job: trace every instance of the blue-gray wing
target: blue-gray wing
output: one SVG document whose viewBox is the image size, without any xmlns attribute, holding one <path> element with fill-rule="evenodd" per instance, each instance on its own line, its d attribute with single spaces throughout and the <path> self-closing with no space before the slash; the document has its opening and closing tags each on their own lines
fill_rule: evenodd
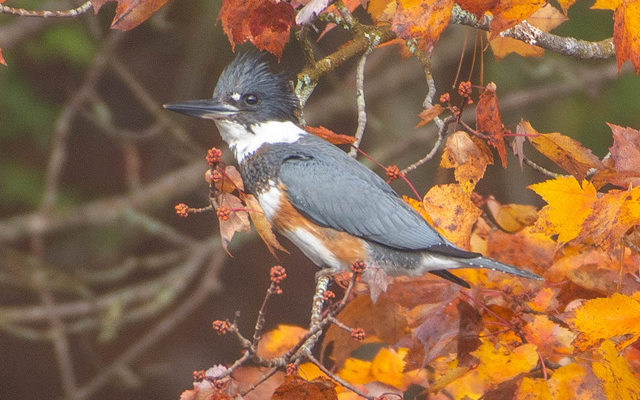
<svg viewBox="0 0 640 400">
<path fill-rule="evenodd" d="M 320 225 L 326 226 L 394 248 L 406 250 L 430 250 L 449 255 L 466 258 L 478 255 L 458 248 L 444 238 L 407 204 L 398 195 L 383 179 L 336 147 L 326 142 L 313 139 L 310 145 L 299 148 L 283 162 L 279 174 L 279 178 L 286 188 L 292 205 L 299 211 Z"/>
</svg>

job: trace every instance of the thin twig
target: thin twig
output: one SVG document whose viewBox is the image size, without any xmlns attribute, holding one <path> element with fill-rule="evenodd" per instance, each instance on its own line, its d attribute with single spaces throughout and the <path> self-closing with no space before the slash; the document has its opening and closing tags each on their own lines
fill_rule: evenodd
<svg viewBox="0 0 640 400">
<path fill-rule="evenodd" d="M 67 18 L 76 17 L 89 11 L 92 7 L 91 1 L 87 1 L 78 7 L 67 10 L 28 10 L 20 8 L 16 8 L 5 6 L 0 3 L 0 14 L 9 14 L 27 17 L 36 17 L 45 18 L 54 17 Z"/>
<path fill-rule="evenodd" d="M 523 157 L 523 159 L 524 163 L 541 173 L 545 175 L 550 177 L 555 178 L 562 176 L 562 174 L 555 173 L 537 164 L 526 157 Z"/>
<path fill-rule="evenodd" d="M 453 116 L 449 116 L 443 120 L 442 127 L 438 131 L 438 136 L 436 141 L 431 149 L 424 157 L 405 168 L 400 172 L 405 175 L 414 170 L 425 163 L 433 158 L 440 148 L 443 142 L 444 137 L 450 123 L 456 120 Z"/>
<path fill-rule="evenodd" d="M 320 361 L 315 358 L 312 354 L 308 353 L 305 356 L 309 361 L 315 365 L 326 375 L 338 383 L 342 386 L 356 394 L 366 399 L 370 400 L 374 400 L 375 398 L 374 396 L 370 396 L 364 393 L 354 386 L 337 375 L 327 369 Z"/>
<path fill-rule="evenodd" d="M 356 139 L 349 152 L 349 155 L 354 158 L 357 156 L 359 147 L 363 137 L 367 120 L 364 90 L 364 71 L 367 58 L 371 51 L 370 47 L 361 57 L 356 70 L 356 98 L 358 114 L 358 124 L 355 136 Z"/>
</svg>

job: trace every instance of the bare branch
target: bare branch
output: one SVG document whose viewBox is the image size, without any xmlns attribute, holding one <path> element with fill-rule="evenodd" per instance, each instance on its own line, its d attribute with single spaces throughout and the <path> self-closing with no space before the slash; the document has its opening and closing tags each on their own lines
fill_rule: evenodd
<svg viewBox="0 0 640 400">
<path fill-rule="evenodd" d="M 353 144 L 349 152 L 350 157 L 356 158 L 364 132 L 367 120 L 366 108 L 364 92 L 364 71 L 367 58 L 371 51 L 370 47 L 361 57 L 356 70 L 356 98 L 358 113 L 358 124 L 355 136 L 356 140 Z"/>
<path fill-rule="evenodd" d="M 26 17 L 33 17 L 48 18 L 52 17 L 65 18 L 69 18 L 76 17 L 85 13 L 91 9 L 92 7 L 91 1 L 87 1 L 78 7 L 67 10 L 38 10 L 36 11 L 10 7 L 0 4 L 0 14 L 9 14 Z"/>
</svg>

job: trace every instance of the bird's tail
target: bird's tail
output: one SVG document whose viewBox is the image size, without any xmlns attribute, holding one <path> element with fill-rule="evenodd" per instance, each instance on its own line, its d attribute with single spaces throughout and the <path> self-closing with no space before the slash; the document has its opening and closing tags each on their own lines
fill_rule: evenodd
<svg viewBox="0 0 640 400">
<path fill-rule="evenodd" d="M 525 278 L 537 280 L 542 280 L 542 277 L 534 273 L 484 257 L 481 256 L 467 259 L 463 258 L 455 258 L 461 265 L 459 268 L 471 267 L 476 268 L 484 268 L 507 273 Z"/>
</svg>

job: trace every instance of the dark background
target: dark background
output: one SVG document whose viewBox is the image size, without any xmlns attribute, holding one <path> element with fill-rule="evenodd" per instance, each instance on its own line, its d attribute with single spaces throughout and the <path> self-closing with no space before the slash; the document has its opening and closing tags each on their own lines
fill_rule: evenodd
<svg viewBox="0 0 640 400">
<path fill-rule="evenodd" d="M 180 201 L 195 207 L 206 205 L 207 187 L 203 179 L 206 149 L 213 146 L 224 148 L 213 124 L 171 114 L 161 108 L 162 103 L 211 96 L 219 72 L 234 56 L 216 18 L 220 1 L 174 0 L 141 26 L 125 33 L 108 30 L 116 3 L 108 3 L 97 17 L 89 13 L 75 19 L 37 19 L 0 15 L 0 46 L 9 66 L 0 68 L 0 355 L 0 398 L 141 398 L 174 399 L 191 386 L 191 371 L 234 360 L 241 351 L 232 337 L 219 337 L 210 329 L 211 320 L 229 318 L 238 310 L 241 329 L 249 335 L 268 283 L 268 269 L 279 262 L 288 270 L 283 293 L 269 305 L 268 328 L 284 323 L 306 325 L 316 268 L 283 238 L 282 243 L 292 252 L 275 261 L 254 233 L 236 235 L 228 257 L 220 247 L 215 216 L 209 214 L 180 219 L 172 209 Z M 489 50 L 484 53 L 484 83 L 496 81 L 504 123 L 513 130 L 522 117 L 541 132 L 559 132 L 575 138 L 603 157 L 612 141 L 607 122 L 640 128 L 640 80 L 626 68 L 618 77 L 614 61 L 581 61 L 551 54 L 539 59 L 525 59 L 512 55 L 497 63 Z M 368 120 L 362 148 L 382 163 L 404 167 L 427 154 L 436 138 L 432 125 L 414 129 L 426 90 L 422 69 L 416 59 L 402 59 L 393 46 L 377 50 L 368 59 L 365 84 Z M 355 59 L 323 79 L 304 110 L 308 125 L 324 125 L 339 133 L 352 134 L 357 126 L 355 99 Z M 465 80 L 469 78 L 474 39 L 486 35 L 461 26 L 448 27 L 436 48 L 433 65 L 439 95 L 451 89 L 462 52 L 465 56 L 460 74 Z M 541 204 L 526 186 L 545 178 L 511 158 L 509 168 L 491 167 L 477 189 L 483 195 L 491 194 L 503 202 Z M 578 2 L 570 11 L 570 19 L 556 33 L 597 41 L 612 35 L 611 12 L 588 10 L 589 2 Z M 422 194 L 434 184 L 452 181 L 449 171 L 438 170 L 438 157 L 408 176 Z M 331 53 L 350 36 L 336 28 L 315 45 L 319 56 Z M 294 43 L 286 48 L 281 67 L 295 73 L 303 66 L 301 53 Z M 70 8 L 78 5 L 64 2 L 13 1 L 10 5 L 33 9 Z M 471 82 L 481 84 L 477 58 Z M 408 187 L 396 182 L 398 192 L 409 194 Z M 544 159 L 538 162 L 553 169 Z M 473 110 L 466 117 L 473 122 Z"/>
</svg>

